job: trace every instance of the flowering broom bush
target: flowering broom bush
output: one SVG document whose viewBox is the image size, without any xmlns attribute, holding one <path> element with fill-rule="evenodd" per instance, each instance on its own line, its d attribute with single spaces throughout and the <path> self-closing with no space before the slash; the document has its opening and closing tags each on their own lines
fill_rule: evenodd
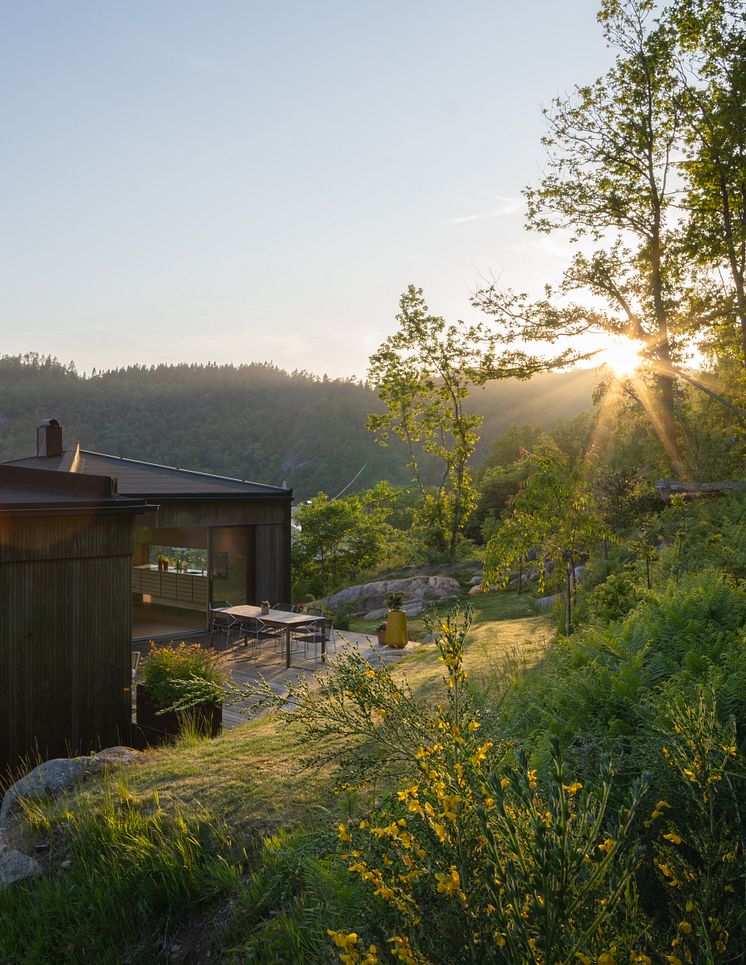
<svg viewBox="0 0 746 965">
<path fill-rule="evenodd" d="M 463 665 L 463 647 L 472 616 L 455 613 L 432 627 L 445 669 L 445 696 L 400 788 L 364 820 L 338 826 L 341 855 L 350 871 L 369 885 L 373 896 L 389 906 L 397 928 L 382 941 L 365 941 L 355 932 L 329 930 L 342 963 L 370 963 L 393 959 L 408 963 L 464 961 L 479 962 L 595 962 L 611 965 L 621 948 L 646 957 L 624 942 L 626 915 L 633 909 L 632 876 L 641 852 L 630 843 L 630 830 L 645 787 L 638 781 L 622 808 L 612 814 L 608 805 L 611 771 L 591 790 L 570 778 L 556 746 L 552 773 L 542 783 L 521 753 L 513 755 L 507 745 L 484 738 L 469 692 Z"/>
<path fill-rule="evenodd" d="M 653 859 L 666 912 L 666 961 L 671 964 L 743 961 L 744 910 L 746 903 L 746 870 L 744 866 L 744 830 L 739 801 L 743 794 L 743 760 L 737 749 L 734 721 L 719 722 L 713 692 L 702 689 L 691 703 L 675 702 L 663 734 L 664 743 L 659 749 L 672 775 L 676 799 L 658 801 L 644 825 L 656 831 Z"/>
</svg>

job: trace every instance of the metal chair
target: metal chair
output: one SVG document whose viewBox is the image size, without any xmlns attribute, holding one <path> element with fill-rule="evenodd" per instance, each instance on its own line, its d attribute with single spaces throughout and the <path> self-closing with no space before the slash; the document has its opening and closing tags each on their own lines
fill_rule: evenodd
<svg viewBox="0 0 746 965">
<path fill-rule="evenodd" d="M 253 647 L 257 647 L 260 641 L 264 626 L 259 619 L 251 617 L 244 617 L 239 620 L 239 625 L 238 629 L 239 635 L 243 636 L 243 646 L 247 647 L 251 637 Z"/>
<path fill-rule="evenodd" d="M 311 624 L 297 628 L 294 634 L 297 638 L 304 646 L 304 654 L 307 655 L 309 646 L 313 645 L 316 659 L 318 659 L 318 652 L 320 644 L 329 642 L 333 635 L 333 627 L 332 620 L 327 618 L 322 618 Z"/>
<path fill-rule="evenodd" d="M 223 600 L 221 601 L 213 601 L 208 604 L 208 608 L 210 615 L 210 632 L 209 645 L 212 646 L 213 637 L 215 632 L 224 633 L 226 638 L 226 644 L 229 638 L 231 630 L 241 624 L 238 619 L 222 612 L 233 605 L 230 602 Z"/>
</svg>

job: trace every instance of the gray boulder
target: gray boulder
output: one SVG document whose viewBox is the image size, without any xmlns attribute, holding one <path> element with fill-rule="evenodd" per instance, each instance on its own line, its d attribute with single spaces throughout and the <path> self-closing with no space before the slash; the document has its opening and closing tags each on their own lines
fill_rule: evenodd
<svg viewBox="0 0 746 965">
<path fill-rule="evenodd" d="M 0 810 L 0 829 L 7 826 L 12 813 L 18 806 L 19 799 L 54 796 L 71 788 L 85 779 L 88 775 L 101 771 L 106 765 L 130 765 L 144 760 L 144 754 L 131 748 L 118 746 L 103 750 L 97 754 L 85 757 L 51 759 L 39 765 L 14 784 L 6 791 Z"/>
<path fill-rule="evenodd" d="M 483 577 L 480 575 L 476 575 L 471 578 L 470 583 L 471 586 L 475 586 L 481 584 L 483 581 Z"/>
<path fill-rule="evenodd" d="M 24 879 L 39 873 L 41 868 L 38 862 L 24 853 L 0 844 L 0 890 Z"/>
<path fill-rule="evenodd" d="M 535 601 L 536 607 L 540 610 L 546 610 L 551 608 L 558 599 L 558 595 L 552 595 L 539 598 Z"/>
<path fill-rule="evenodd" d="M 404 598 L 404 611 L 409 612 L 406 608 L 414 603 L 420 607 L 419 613 L 429 603 L 451 598 L 459 594 L 460 586 L 457 580 L 448 576 L 420 575 L 408 578 L 376 581 L 347 588 L 321 601 L 323 605 L 334 612 L 344 609 L 354 615 L 365 615 L 381 610 L 385 612 L 387 595 L 393 592 L 402 593 Z M 377 615 L 369 619 L 380 619 Z"/>
<path fill-rule="evenodd" d="M 10 787 L 5 794 L 0 812 L 0 828 L 6 826 L 12 810 L 21 798 L 35 798 L 55 795 L 81 781 L 94 766 L 92 757 L 50 759 L 39 765 Z"/>
</svg>

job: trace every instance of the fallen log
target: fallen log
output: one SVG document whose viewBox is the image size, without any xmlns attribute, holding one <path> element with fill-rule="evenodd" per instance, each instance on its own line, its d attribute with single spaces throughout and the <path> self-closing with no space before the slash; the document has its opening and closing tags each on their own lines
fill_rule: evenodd
<svg viewBox="0 0 746 965">
<path fill-rule="evenodd" d="M 683 495 L 689 498 L 698 498 L 712 496 L 723 496 L 744 490 L 746 483 L 740 480 L 729 480 L 705 483 L 687 482 L 672 480 L 662 480 L 655 483 L 655 489 L 662 500 L 669 501 L 673 495 Z"/>
</svg>

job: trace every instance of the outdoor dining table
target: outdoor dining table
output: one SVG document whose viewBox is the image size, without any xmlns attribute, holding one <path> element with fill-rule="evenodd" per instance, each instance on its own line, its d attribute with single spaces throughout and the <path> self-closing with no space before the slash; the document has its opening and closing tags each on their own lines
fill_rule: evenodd
<svg viewBox="0 0 746 965">
<path fill-rule="evenodd" d="M 291 668 L 291 634 L 293 629 L 304 626 L 308 626 L 321 621 L 323 617 L 296 612 L 290 612 L 272 609 L 267 613 L 263 613 L 261 607 L 252 605 L 239 605 L 220 609 L 221 611 L 235 618 L 253 618 L 268 626 L 280 628 L 284 631 L 286 659 L 286 667 Z M 322 634 L 321 647 L 321 658 L 323 662 L 326 657 L 326 636 Z"/>
</svg>

